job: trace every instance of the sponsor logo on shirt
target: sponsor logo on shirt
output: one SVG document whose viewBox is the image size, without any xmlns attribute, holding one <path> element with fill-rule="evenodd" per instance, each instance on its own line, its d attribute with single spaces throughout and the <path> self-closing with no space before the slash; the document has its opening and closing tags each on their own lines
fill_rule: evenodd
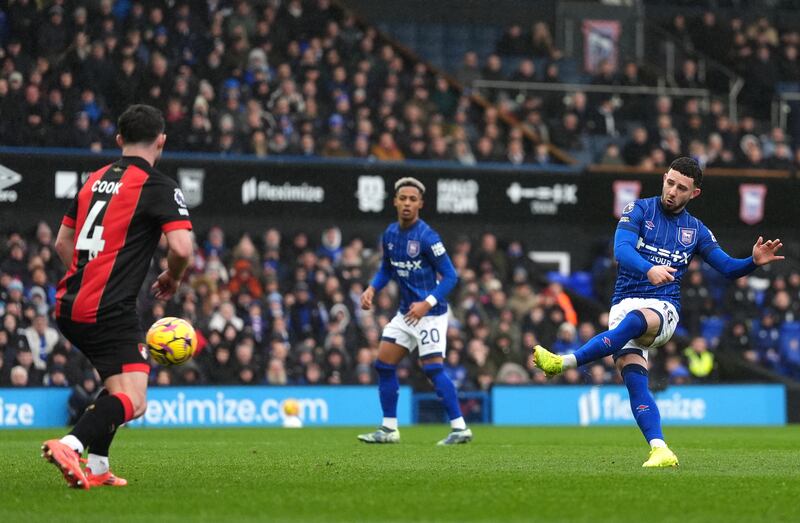
<svg viewBox="0 0 800 523">
<path fill-rule="evenodd" d="M 400 277 L 408 277 L 412 271 L 421 270 L 423 269 L 422 264 L 422 260 L 413 260 L 415 261 L 407 260 L 398 261 L 396 260 L 390 260 L 390 264 L 395 268 L 396 274 Z"/>
<path fill-rule="evenodd" d="M 437 242 L 431 246 L 432 253 L 437 257 L 443 255 L 446 251 L 444 246 L 441 242 Z"/>
<path fill-rule="evenodd" d="M 649 254 L 648 259 L 652 262 L 661 265 L 673 265 L 688 264 L 692 255 L 687 252 L 677 250 L 673 251 L 649 245 L 644 242 L 643 238 L 640 237 L 637 243 L 636 249 L 639 251 L 645 250 L 645 254 Z"/>
</svg>

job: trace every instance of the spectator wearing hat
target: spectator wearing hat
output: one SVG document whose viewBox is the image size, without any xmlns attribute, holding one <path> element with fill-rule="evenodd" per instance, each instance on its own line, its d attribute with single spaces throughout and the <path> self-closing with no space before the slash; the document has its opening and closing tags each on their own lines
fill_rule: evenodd
<svg viewBox="0 0 800 523">
<path fill-rule="evenodd" d="M 44 377 L 43 381 L 43 385 L 50 387 L 68 387 L 69 385 L 66 375 L 66 369 L 62 366 L 53 366 Z"/>
</svg>

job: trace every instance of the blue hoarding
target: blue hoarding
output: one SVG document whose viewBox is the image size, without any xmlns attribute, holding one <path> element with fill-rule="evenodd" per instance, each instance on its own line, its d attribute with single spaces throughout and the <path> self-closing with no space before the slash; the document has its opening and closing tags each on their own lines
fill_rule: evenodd
<svg viewBox="0 0 800 523">
<path fill-rule="evenodd" d="M 298 416 L 305 426 L 360 425 L 380 424 L 381 411 L 376 387 L 334 386 L 330 387 L 183 387 L 151 388 L 148 392 L 148 408 L 144 416 L 131 422 L 129 426 L 167 427 L 188 426 L 281 426 L 284 420 L 283 402 L 290 398 L 296 400 L 299 406 Z M 64 389 L 0 389 L 0 428 L 63 427 L 67 421 L 67 402 L 71 391 Z M 401 387 L 398 408 L 398 417 L 401 424 L 411 424 L 411 388 Z"/>
<path fill-rule="evenodd" d="M 0 388 L 0 429 L 13 428 L 51 427 L 66 425 L 68 418 L 67 405 L 71 390 L 62 388 L 26 388 L 22 389 L 6 388 Z"/>
<path fill-rule="evenodd" d="M 503 425 L 622 425 L 633 422 L 627 391 L 623 386 L 562 386 L 520 387 L 496 386 L 492 392 L 493 423 Z M 673 425 L 782 425 L 786 423 L 786 393 L 783 385 L 718 385 L 714 386 L 673 386 L 655 395 L 663 423 Z"/>
</svg>

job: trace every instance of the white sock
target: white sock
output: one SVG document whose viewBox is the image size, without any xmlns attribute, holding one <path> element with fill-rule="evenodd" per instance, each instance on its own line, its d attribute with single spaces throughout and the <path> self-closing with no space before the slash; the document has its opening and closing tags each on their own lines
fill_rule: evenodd
<svg viewBox="0 0 800 523">
<path fill-rule="evenodd" d="M 452 429 L 457 430 L 462 430 L 466 429 L 466 425 L 463 416 L 451 420 L 450 422 L 451 426 Z"/>
<path fill-rule="evenodd" d="M 662 448 L 666 448 L 667 446 L 664 440 L 655 438 L 657 439 L 654 439 L 650 440 L 649 445 L 650 443 L 651 448 L 661 447 Z"/>
<path fill-rule="evenodd" d="M 80 454 L 82 454 L 84 450 L 83 444 L 73 435 L 69 434 L 61 438 L 60 442 L 66 445 L 74 450 Z"/>
<path fill-rule="evenodd" d="M 392 430 L 397 430 L 398 428 L 398 423 L 397 418 L 390 418 L 384 417 L 381 425 Z"/>
<path fill-rule="evenodd" d="M 89 453 L 88 456 L 88 462 L 87 466 L 93 474 L 98 475 L 108 472 L 109 468 L 109 458 L 106 456 L 100 456 L 95 454 Z"/>
<path fill-rule="evenodd" d="M 563 355 L 562 363 L 563 369 L 577 368 L 577 362 L 576 358 L 573 354 Z"/>
</svg>

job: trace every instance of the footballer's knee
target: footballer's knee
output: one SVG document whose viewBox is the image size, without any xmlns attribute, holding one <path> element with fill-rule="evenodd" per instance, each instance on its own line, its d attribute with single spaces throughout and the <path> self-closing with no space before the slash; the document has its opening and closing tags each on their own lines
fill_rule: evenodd
<svg viewBox="0 0 800 523">
<path fill-rule="evenodd" d="M 639 337 L 635 340 L 640 344 L 644 346 L 648 346 L 654 342 L 661 328 L 662 318 L 660 314 L 654 310 L 649 308 L 643 308 L 636 311 L 643 317 L 646 324 L 646 331 Z"/>
</svg>

